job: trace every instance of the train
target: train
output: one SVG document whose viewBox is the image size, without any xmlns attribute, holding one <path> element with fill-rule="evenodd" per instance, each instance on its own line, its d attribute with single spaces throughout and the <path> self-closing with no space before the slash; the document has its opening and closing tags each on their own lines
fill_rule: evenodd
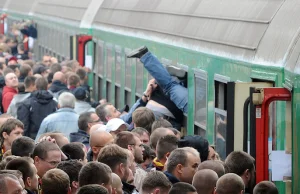
<svg viewBox="0 0 300 194">
<path fill-rule="evenodd" d="M 34 56 L 38 61 L 45 53 L 54 56 L 61 61 L 68 59 L 76 59 L 83 65 L 91 68 L 89 79 L 93 89 L 93 99 L 98 100 L 105 98 L 119 108 L 126 104 L 131 105 L 142 95 L 151 77 L 139 60 L 126 58 L 126 53 L 145 44 L 166 66 L 172 65 L 187 72 L 188 103 L 188 114 L 184 114 L 183 134 L 195 134 L 205 136 L 211 144 L 215 144 L 217 150 L 223 150 L 225 156 L 234 150 L 243 150 L 251 154 L 256 160 L 256 181 L 271 180 L 277 169 L 272 169 L 271 151 L 282 151 L 290 158 L 287 162 L 291 172 L 275 181 L 280 193 L 300 193 L 299 177 L 300 157 L 298 150 L 300 139 L 299 120 L 300 112 L 300 41 L 300 21 L 296 19 L 299 15 L 300 2 L 289 0 L 278 0 L 274 1 L 232 0 L 223 1 L 215 0 L 126 0 L 88 0 L 84 1 L 74 0 L 53 1 L 39 0 L 0 0 L 1 13 L 6 15 L 0 20 L 0 32 L 5 33 L 13 23 L 24 20 L 33 20 L 39 33 L 34 48 Z"/>
</svg>

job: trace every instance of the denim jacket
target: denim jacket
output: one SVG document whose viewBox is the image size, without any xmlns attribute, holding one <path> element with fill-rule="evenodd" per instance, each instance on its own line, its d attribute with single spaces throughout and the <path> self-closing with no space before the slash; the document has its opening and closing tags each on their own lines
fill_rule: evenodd
<svg viewBox="0 0 300 194">
<path fill-rule="evenodd" d="M 45 133 L 57 131 L 62 133 L 69 139 L 70 132 L 71 133 L 73 133 L 78 131 L 78 121 L 79 115 L 71 108 L 62 108 L 47 116 L 42 122 L 37 135 L 36 140 L 37 141 L 41 135 Z"/>
<path fill-rule="evenodd" d="M 131 108 L 128 113 L 121 116 L 120 119 L 121 119 L 126 123 L 130 125 L 132 122 L 132 114 L 137 108 L 146 106 L 147 102 L 146 104 L 142 99 L 138 99 L 136 102 Z"/>
</svg>

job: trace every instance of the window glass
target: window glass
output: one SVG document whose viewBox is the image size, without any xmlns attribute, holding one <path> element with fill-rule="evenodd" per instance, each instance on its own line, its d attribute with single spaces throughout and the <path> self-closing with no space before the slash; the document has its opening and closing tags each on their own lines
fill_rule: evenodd
<svg viewBox="0 0 300 194">
<path fill-rule="evenodd" d="M 206 97 L 207 93 L 207 82 L 206 78 L 202 78 L 197 75 L 195 77 L 195 120 L 196 124 L 202 128 L 206 129 L 207 111 L 207 101 Z"/>
<path fill-rule="evenodd" d="M 111 80 L 112 69 L 113 59 L 112 52 L 112 48 L 113 47 L 109 46 L 107 48 L 107 71 L 106 73 L 107 79 Z"/>
<path fill-rule="evenodd" d="M 143 90 L 143 74 L 144 68 L 142 63 L 138 60 L 137 62 L 136 69 L 136 93 L 140 94 L 141 95 L 142 95 L 144 91 Z"/>
<path fill-rule="evenodd" d="M 98 57 L 98 62 L 97 65 L 98 63 L 97 71 L 98 69 L 98 74 L 102 76 L 103 76 L 104 72 L 104 66 L 103 51 L 103 44 L 101 41 L 99 44 L 97 53 Z"/>
<path fill-rule="evenodd" d="M 227 114 L 222 111 L 218 111 L 218 109 L 215 109 L 215 142 L 216 150 L 220 157 L 220 159 L 224 161 L 226 157 L 227 153 L 226 152 L 226 130 L 227 124 L 226 115 Z"/>
<path fill-rule="evenodd" d="M 120 86 L 121 82 L 121 48 L 119 47 L 116 48 L 116 53 L 115 57 L 116 63 L 115 76 L 115 80 L 116 84 L 119 84 Z"/>
<path fill-rule="evenodd" d="M 126 89 L 131 89 L 131 85 L 132 73 L 132 59 L 126 57 L 125 62 L 125 85 Z"/>
</svg>

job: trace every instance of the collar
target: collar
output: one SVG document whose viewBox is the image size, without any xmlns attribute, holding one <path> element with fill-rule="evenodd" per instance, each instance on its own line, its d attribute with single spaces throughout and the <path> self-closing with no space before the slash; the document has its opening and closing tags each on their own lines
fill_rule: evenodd
<svg viewBox="0 0 300 194">
<path fill-rule="evenodd" d="M 57 112 L 72 112 L 76 113 L 73 108 L 65 107 L 58 109 Z"/>
<path fill-rule="evenodd" d="M 131 193 L 135 190 L 135 186 L 134 186 L 122 181 L 123 187 L 123 191 L 129 191 L 127 192 Z"/>
<path fill-rule="evenodd" d="M 172 174 L 167 171 L 164 172 L 164 173 L 172 184 L 174 184 L 178 182 L 180 182 L 180 180 Z"/>
<path fill-rule="evenodd" d="M 161 171 L 163 170 L 164 166 L 161 162 L 158 161 L 157 157 L 153 160 L 153 164 L 155 167 L 156 168 Z"/>
</svg>

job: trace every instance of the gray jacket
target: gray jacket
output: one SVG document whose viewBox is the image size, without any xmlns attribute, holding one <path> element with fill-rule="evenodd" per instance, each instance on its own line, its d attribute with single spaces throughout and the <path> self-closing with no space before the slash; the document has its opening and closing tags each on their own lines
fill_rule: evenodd
<svg viewBox="0 0 300 194">
<path fill-rule="evenodd" d="M 22 102 L 28 98 L 29 96 L 30 98 L 31 93 L 29 92 L 23 92 L 25 93 L 21 93 L 14 95 L 13 99 L 10 104 L 7 111 L 7 114 L 9 114 L 15 118 L 17 118 L 17 112 L 19 105 L 20 107 L 21 102 Z"/>
<path fill-rule="evenodd" d="M 78 131 L 78 121 L 79 115 L 71 108 L 60 108 L 60 109 L 46 117 L 42 122 L 37 135 L 36 140 L 37 141 L 41 135 L 45 133 L 57 131 L 62 133 L 69 139 L 70 132 L 71 133 L 73 133 Z"/>
<path fill-rule="evenodd" d="M 92 108 L 90 104 L 90 103 L 83 101 L 76 100 L 75 104 L 75 108 L 74 109 L 76 113 L 80 115 L 81 114 L 87 112 L 95 112 L 95 108 Z"/>
</svg>

